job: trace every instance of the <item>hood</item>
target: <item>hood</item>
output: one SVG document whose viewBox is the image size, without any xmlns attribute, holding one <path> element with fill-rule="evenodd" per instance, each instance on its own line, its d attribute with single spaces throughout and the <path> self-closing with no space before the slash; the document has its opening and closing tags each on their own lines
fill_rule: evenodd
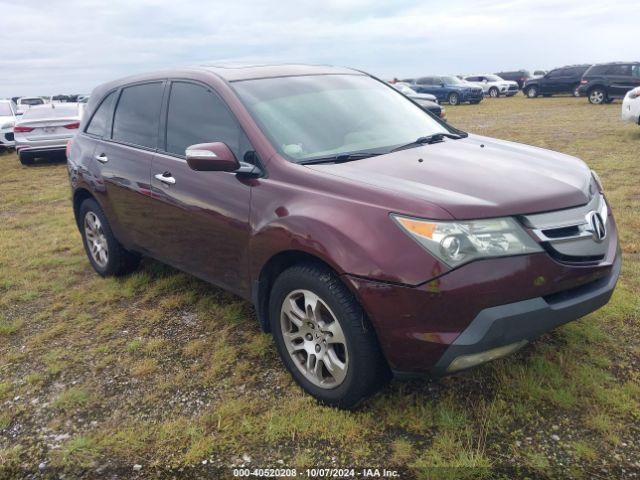
<svg viewBox="0 0 640 480">
<path fill-rule="evenodd" d="M 346 163 L 310 165 L 308 167 L 317 171 L 346 178 L 356 183 L 393 191 L 400 197 L 432 203 L 448 211 L 456 219 L 484 218 L 534 213 L 562 209 L 585 204 L 589 201 L 590 170 L 581 160 L 567 155 L 535 147 L 483 137 L 470 135 L 467 139 L 446 139 L 442 142 Z M 391 210 L 402 211 L 402 206 L 388 205 Z M 419 216 L 421 212 L 401 212 Z"/>
</svg>

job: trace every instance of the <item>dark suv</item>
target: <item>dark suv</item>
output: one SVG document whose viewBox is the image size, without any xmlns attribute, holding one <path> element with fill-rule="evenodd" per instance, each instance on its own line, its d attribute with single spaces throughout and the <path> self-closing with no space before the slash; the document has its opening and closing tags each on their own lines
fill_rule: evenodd
<svg viewBox="0 0 640 480">
<path fill-rule="evenodd" d="M 588 97 L 589 102 L 593 104 L 598 104 L 609 103 L 618 98 L 624 98 L 627 92 L 639 86 L 640 86 L 640 62 L 616 62 L 611 63 L 595 65 L 588 69 L 585 73 L 578 88 L 579 95 Z"/>
<path fill-rule="evenodd" d="M 440 121 L 386 83 L 352 69 L 294 65 L 233 68 L 213 67 L 163 71 L 107 83 L 93 90 L 79 133 L 67 148 L 74 215 L 91 265 L 101 276 L 122 275 L 135 269 L 144 254 L 220 286 L 254 303 L 261 328 L 272 333 L 284 365 L 305 390 L 326 404 L 350 408 L 383 386 L 392 375 L 449 374 L 507 355 L 548 330 L 593 311 L 609 301 L 621 268 L 616 225 L 597 177 L 580 159 L 542 149 L 467 134 Z"/>
<path fill-rule="evenodd" d="M 574 65 L 554 69 L 541 77 L 527 80 L 522 90 L 528 98 L 534 98 L 540 95 L 547 97 L 557 94 L 576 94 L 576 90 L 579 85 L 583 75 L 591 65 Z"/>
<path fill-rule="evenodd" d="M 517 82 L 520 89 L 522 89 L 524 85 L 531 76 L 530 72 L 526 70 L 519 70 L 515 71 L 509 71 L 494 73 L 503 79 Z"/>
</svg>

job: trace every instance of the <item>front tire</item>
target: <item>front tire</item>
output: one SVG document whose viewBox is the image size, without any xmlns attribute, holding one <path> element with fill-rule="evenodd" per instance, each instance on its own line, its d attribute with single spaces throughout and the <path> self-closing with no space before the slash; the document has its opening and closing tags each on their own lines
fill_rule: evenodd
<svg viewBox="0 0 640 480">
<path fill-rule="evenodd" d="M 106 217 L 98 203 L 93 199 L 86 199 L 81 205 L 79 211 L 79 225 L 86 253 L 91 264 L 95 271 L 103 277 L 124 275 L 136 269 L 140 261 L 140 255 L 128 251 L 119 243 L 113 234 Z"/>
<path fill-rule="evenodd" d="M 374 332 L 357 300 L 332 270 L 320 264 L 304 263 L 285 270 L 276 280 L 270 293 L 270 326 L 282 361 L 297 383 L 308 393 L 324 404 L 339 408 L 350 409 L 382 388 L 391 377 Z"/>
<path fill-rule="evenodd" d="M 494 87 L 491 87 L 489 90 L 489 96 L 493 98 L 498 98 L 500 95 L 498 88 Z"/>
<path fill-rule="evenodd" d="M 531 86 L 526 89 L 525 93 L 528 98 L 536 98 L 538 95 L 538 91 L 537 87 L 533 86 Z"/>
<path fill-rule="evenodd" d="M 596 87 L 591 90 L 588 94 L 588 99 L 591 104 L 598 105 L 605 103 L 607 100 L 607 95 L 604 89 L 600 87 Z"/>
<path fill-rule="evenodd" d="M 460 103 L 460 99 L 459 94 L 458 94 L 454 92 L 452 93 L 450 93 L 448 97 L 448 103 L 451 105 L 455 106 L 459 104 Z"/>
</svg>

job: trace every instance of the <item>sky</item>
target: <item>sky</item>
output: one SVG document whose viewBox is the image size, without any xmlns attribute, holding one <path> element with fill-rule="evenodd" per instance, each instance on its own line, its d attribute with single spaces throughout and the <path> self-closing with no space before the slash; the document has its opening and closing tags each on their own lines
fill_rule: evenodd
<svg viewBox="0 0 640 480">
<path fill-rule="evenodd" d="M 568 64 L 640 59 L 637 36 L 640 14 L 640 0 L 599 1 L 585 0 L 444 1 L 380 0 L 239 0 L 232 1 L 138 0 L 10 0 L 0 0 L 0 97 L 70 93 L 87 93 L 101 83 L 132 74 L 166 68 L 207 64 L 311 63 L 355 67 L 386 79 L 433 74 L 488 73 L 513 69 L 547 69 Z"/>
</svg>

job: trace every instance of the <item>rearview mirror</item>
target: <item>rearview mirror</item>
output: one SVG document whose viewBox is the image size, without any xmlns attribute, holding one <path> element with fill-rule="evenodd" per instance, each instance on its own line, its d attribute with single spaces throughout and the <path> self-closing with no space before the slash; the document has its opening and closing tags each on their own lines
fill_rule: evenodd
<svg viewBox="0 0 640 480">
<path fill-rule="evenodd" d="M 197 144 L 187 147 L 185 154 L 187 162 L 190 168 L 197 171 L 217 171 L 232 172 L 240 169 L 240 164 L 233 153 L 225 143 L 221 142 L 209 143 Z"/>
</svg>

